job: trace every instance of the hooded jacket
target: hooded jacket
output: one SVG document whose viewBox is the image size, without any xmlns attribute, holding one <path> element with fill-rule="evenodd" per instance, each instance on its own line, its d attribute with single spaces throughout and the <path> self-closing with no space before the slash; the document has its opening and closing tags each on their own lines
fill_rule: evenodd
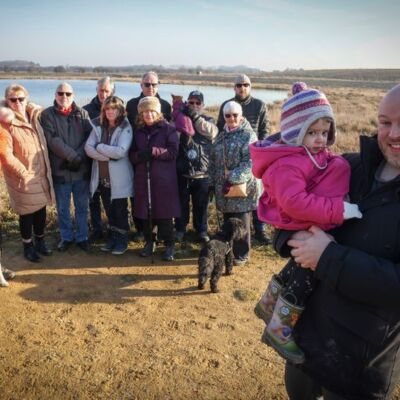
<svg viewBox="0 0 400 400">
<path fill-rule="evenodd" d="M 264 191 L 260 198 L 258 208 L 258 215 L 259 219 L 278 228 L 290 230 L 298 230 L 307 229 L 313 224 L 324 230 L 332 229 L 343 222 L 344 203 L 344 196 L 349 192 L 350 172 L 350 167 L 347 161 L 325 149 L 313 155 L 315 162 L 325 169 L 320 169 L 315 165 L 303 146 L 290 146 L 283 144 L 277 144 L 269 140 L 263 140 L 250 145 L 250 152 L 253 166 L 252 170 L 255 177 L 262 180 Z"/>
<path fill-rule="evenodd" d="M 46 142 L 42 128 L 37 120 L 42 108 L 32 103 L 28 103 L 26 110 L 30 122 L 25 121 L 19 114 L 6 107 L 2 107 L 0 111 L 1 137 L 2 146 L 0 154 L 3 172 L 9 194 L 11 207 L 17 214 L 24 215 L 33 213 L 48 205 L 52 204 L 55 199 Z"/>
</svg>

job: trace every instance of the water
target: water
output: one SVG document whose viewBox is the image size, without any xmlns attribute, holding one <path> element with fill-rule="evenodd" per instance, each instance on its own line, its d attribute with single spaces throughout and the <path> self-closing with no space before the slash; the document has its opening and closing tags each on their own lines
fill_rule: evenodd
<svg viewBox="0 0 400 400">
<path fill-rule="evenodd" d="M 204 94 L 206 106 L 219 105 L 224 101 L 234 96 L 234 92 L 233 87 L 221 87 L 211 86 L 189 85 L 161 84 L 159 90 L 159 95 L 166 100 L 171 102 L 171 93 L 184 96 L 184 100 L 192 90 L 199 90 Z M 56 88 L 61 81 L 59 80 L 43 80 L 33 79 L 31 80 L 0 80 L 0 98 L 4 98 L 4 92 L 6 87 L 13 83 L 17 83 L 22 85 L 29 91 L 30 100 L 44 107 L 52 105 Z M 96 94 L 96 80 L 68 80 L 67 82 L 71 84 L 74 90 L 76 103 L 81 106 L 88 103 Z M 141 92 L 139 83 L 116 81 L 116 94 L 127 102 L 130 98 L 139 96 Z M 252 89 L 253 96 L 262 100 L 267 103 L 271 103 L 277 100 L 284 100 L 287 96 L 287 91 L 275 90 Z"/>
</svg>

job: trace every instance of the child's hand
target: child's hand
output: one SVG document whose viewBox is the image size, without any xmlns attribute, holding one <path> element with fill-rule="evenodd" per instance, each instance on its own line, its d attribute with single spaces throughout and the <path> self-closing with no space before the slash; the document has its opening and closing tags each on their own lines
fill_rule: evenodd
<svg viewBox="0 0 400 400">
<path fill-rule="evenodd" d="M 362 218 L 362 214 L 359 209 L 357 204 L 350 203 L 346 202 L 344 202 L 344 211 L 343 216 L 344 220 L 345 220 L 353 218 L 357 218 L 361 219 Z"/>
</svg>

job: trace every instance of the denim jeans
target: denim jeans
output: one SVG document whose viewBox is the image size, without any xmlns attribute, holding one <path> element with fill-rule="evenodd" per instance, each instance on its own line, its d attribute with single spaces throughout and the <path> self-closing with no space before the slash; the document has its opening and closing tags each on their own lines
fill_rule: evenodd
<svg viewBox="0 0 400 400">
<path fill-rule="evenodd" d="M 175 219 L 175 227 L 177 232 L 186 232 L 186 228 L 190 218 L 190 196 L 192 201 L 193 226 L 197 233 L 207 232 L 208 228 L 207 222 L 208 216 L 208 194 L 209 178 L 189 179 L 178 175 L 178 184 L 181 207 L 181 217 Z"/>
<path fill-rule="evenodd" d="M 87 220 L 88 214 L 89 192 L 89 181 L 85 180 L 76 181 L 65 183 L 54 183 L 54 189 L 55 193 L 59 227 L 61 238 L 62 240 L 73 241 L 74 236 L 70 207 L 71 193 L 73 199 L 75 210 L 75 215 L 76 233 L 75 238 L 76 242 L 81 242 L 88 239 L 88 225 Z"/>
</svg>

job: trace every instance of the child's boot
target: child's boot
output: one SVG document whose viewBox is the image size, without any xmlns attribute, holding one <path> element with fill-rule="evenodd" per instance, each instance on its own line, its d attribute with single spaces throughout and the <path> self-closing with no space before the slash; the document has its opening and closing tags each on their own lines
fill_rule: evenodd
<svg viewBox="0 0 400 400">
<path fill-rule="evenodd" d="M 304 363 L 305 359 L 304 353 L 296 344 L 293 337 L 293 329 L 296 323 L 304 309 L 304 307 L 297 306 L 284 299 L 280 294 L 275 306 L 273 314 L 269 323 L 265 329 L 261 340 L 272 347 L 284 358 L 294 364 L 300 364 Z"/>
<path fill-rule="evenodd" d="M 262 296 L 256 305 L 254 311 L 257 317 L 263 320 L 267 325 L 270 320 L 276 303 L 279 295 L 282 289 L 282 285 L 279 281 L 279 278 L 274 274 L 269 283 L 267 288 Z"/>
<path fill-rule="evenodd" d="M 41 259 L 40 258 L 36 250 L 32 241 L 33 240 L 28 240 L 30 241 L 23 241 L 24 253 L 24 257 L 28 260 L 32 262 L 37 262 Z"/>
<path fill-rule="evenodd" d="M 44 235 L 38 236 L 39 235 L 35 235 L 35 248 L 36 252 L 41 254 L 42 255 L 49 256 L 52 254 L 52 250 L 47 246 L 44 239 Z"/>
</svg>

